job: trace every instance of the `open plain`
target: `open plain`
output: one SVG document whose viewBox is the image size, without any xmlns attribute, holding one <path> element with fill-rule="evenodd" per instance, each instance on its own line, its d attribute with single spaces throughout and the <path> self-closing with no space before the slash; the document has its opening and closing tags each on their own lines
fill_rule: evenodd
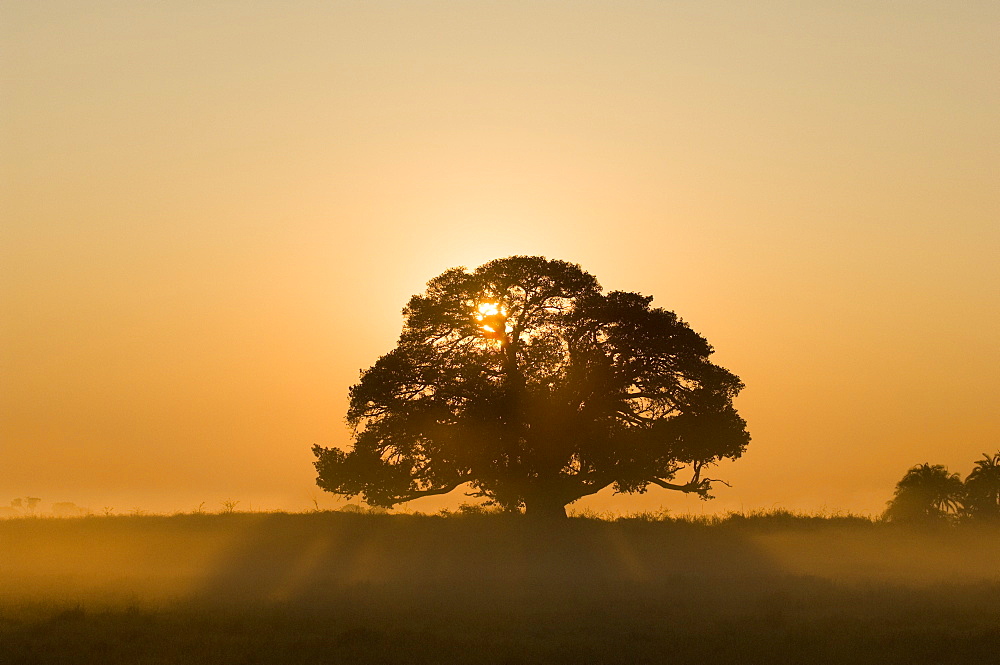
<svg viewBox="0 0 1000 665">
<path fill-rule="evenodd" d="M 559 524 L 539 524 L 503 514 L 387 515 L 331 512 L 200 514 L 59 519 L 29 518 L 0 520 L 0 664 L 42 663 L 690 663 L 996 663 L 1000 641 L 1000 529 L 946 526 L 913 530 L 856 517 L 811 517 L 778 512 L 697 520 L 650 514 L 612 520 L 577 516 Z"/>
</svg>

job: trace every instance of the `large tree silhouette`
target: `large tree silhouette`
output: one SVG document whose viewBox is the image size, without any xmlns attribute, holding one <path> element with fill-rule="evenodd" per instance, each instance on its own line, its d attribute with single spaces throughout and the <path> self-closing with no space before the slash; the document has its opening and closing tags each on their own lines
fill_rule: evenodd
<svg viewBox="0 0 1000 665">
<path fill-rule="evenodd" d="M 740 458 L 750 438 L 731 401 L 743 387 L 738 377 L 708 360 L 713 347 L 672 312 L 651 306 L 652 297 L 626 292 L 603 293 L 595 278 L 575 264 L 538 257 L 516 256 L 492 261 L 473 271 L 452 268 L 429 282 L 425 294 L 414 296 L 404 310 L 405 324 L 396 347 L 367 370 L 351 391 L 347 418 L 356 433 L 351 451 L 315 446 L 317 482 L 323 489 L 346 496 L 361 495 L 369 505 L 389 506 L 423 496 L 448 493 L 467 483 L 473 494 L 511 511 L 523 508 L 530 515 L 565 517 L 565 505 L 611 485 L 619 492 L 644 492 L 650 485 L 709 497 L 714 480 L 704 476 L 705 469 L 723 458 Z"/>
</svg>

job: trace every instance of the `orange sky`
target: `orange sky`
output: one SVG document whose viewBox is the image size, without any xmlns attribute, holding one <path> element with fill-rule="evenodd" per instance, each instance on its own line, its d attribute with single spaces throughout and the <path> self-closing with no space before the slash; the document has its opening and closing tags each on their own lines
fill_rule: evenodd
<svg viewBox="0 0 1000 665">
<path fill-rule="evenodd" d="M 607 287 L 652 294 L 715 344 L 717 361 L 742 377 L 748 386 L 737 402 L 754 438 L 746 456 L 718 473 L 734 483 L 709 504 L 657 490 L 637 498 L 600 494 L 583 504 L 594 509 L 708 511 L 746 507 L 878 511 L 907 467 L 930 460 L 966 474 L 980 453 L 1000 449 L 1000 187 L 1000 5 L 994 2 L 820 3 L 442 1 L 149 3 L 16 0 L 0 7 L 0 216 L 0 505 L 19 495 L 125 511 L 215 509 L 228 497 L 260 509 L 339 505 L 313 485 L 311 444 L 348 444 L 343 418 L 349 384 L 396 341 L 406 299 L 447 268 L 514 254 L 539 254 L 580 263 Z"/>
</svg>

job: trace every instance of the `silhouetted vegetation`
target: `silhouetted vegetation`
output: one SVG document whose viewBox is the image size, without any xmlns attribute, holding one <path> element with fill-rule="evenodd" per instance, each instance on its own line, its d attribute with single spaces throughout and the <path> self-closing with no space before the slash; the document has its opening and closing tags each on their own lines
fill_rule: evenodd
<svg viewBox="0 0 1000 665">
<path fill-rule="evenodd" d="M 994 663 L 1000 632 L 1000 529 L 985 524 L 916 529 L 854 515 L 798 515 L 784 511 L 741 513 L 695 519 L 660 512 L 610 519 L 577 516 L 554 526 L 472 508 L 445 516 L 372 514 L 367 512 L 249 513 L 0 520 L 0 664 L 62 663 L 220 665 L 266 663 L 660 663 L 669 662 L 782 663 Z"/>
<path fill-rule="evenodd" d="M 964 490 L 962 498 L 963 506 L 963 512 L 969 519 L 982 520 L 1000 521 L 1000 450 L 991 456 L 984 453 L 983 459 L 976 461 L 973 469 L 964 481 Z"/>
<path fill-rule="evenodd" d="M 506 510 L 546 516 L 565 516 L 565 505 L 611 485 L 619 492 L 644 492 L 650 485 L 709 497 L 713 481 L 703 471 L 719 460 L 740 458 L 750 438 L 731 402 L 743 386 L 738 377 L 708 360 L 713 347 L 672 312 L 649 306 L 653 298 L 619 290 L 604 294 L 594 277 L 574 264 L 537 257 L 518 256 L 492 261 L 470 272 L 462 268 L 450 269 L 429 282 L 425 294 L 412 297 L 404 312 L 406 320 L 396 348 L 376 362 L 352 389 L 348 419 L 357 434 L 351 452 L 314 446 L 320 488 L 350 497 L 361 494 L 370 505 L 387 506 L 469 485 L 475 495 Z M 682 472 L 691 474 L 681 483 L 673 479 Z"/>
<path fill-rule="evenodd" d="M 887 509 L 886 516 L 890 520 L 903 522 L 945 520 L 957 513 L 961 505 L 963 486 L 958 474 L 948 472 L 944 466 L 925 463 L 912 467 L 897 484 L 894 496 Z"/>
<path fill-rule="evenodd" d="M 983 459 L 976 461 L 973 469 L 963 483 L 958 474 L 949 472 L 943 465 L 920 464 L 909 469 L 896 486 L 894 495 L 885 512 L 885 518 L 897 522 L 922 523 L 956 521 L 1000 521 L 1000 451 L 993 455 L 983 454 Z"/>
</svg>

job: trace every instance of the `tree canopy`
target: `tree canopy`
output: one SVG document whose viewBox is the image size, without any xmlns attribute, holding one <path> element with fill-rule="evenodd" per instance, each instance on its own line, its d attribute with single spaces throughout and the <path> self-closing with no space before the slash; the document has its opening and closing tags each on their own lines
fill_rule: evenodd
<svg viewBox="0 0 1000 665">
<path fill-rule="evenodd" d="M 971 519 L 1000 521 L 1000 451 L 992 455 L 984 453 L 981 459 L 976 461 L 973 469 L 965 480 L 964 511 Z"/>
<path fill-rule="evenodd" d="M 620 492 L 643 492 L 652 486 L 710 497 L 713 480 L 703 473 L 718 460 L 740 458 L 751 438 L 731 401 L 744 386 L 737 376 L 708 360 L 714 349 L 673 312 L 651 306 L 652 297 L 624 291 L 603 292 L 595 278 L 575 264 L 533 256 L 517 256 L 491 261 L 475 270 L 451 268 L 429 282 L 425 293 L 413 296 L 403 311 L 405 322 L 397 346 L 368 369 L 351 389 L 347 419 L 355 434 L 351 451 L 314 446 L 319 487 L 346 496 L 361 495 L 368 504 L 387 507 L 423 496 L 448 493 L 466 484 L 474 495 L 506 509 L 551 516 L 565 515 L 565 505 L 609 486 Z"/>
<path fill-rule="evenodd" d="M 893 499 L 889 502 L 886 512 L 886 518 L 896 522 L 921 522 L 946 520 L 960 511 L 963 492 L 963 484 L 957 473 L 950 473 L 945 466 L 925 463 L 910 468 L 896 486 Z"/>
</svg>

